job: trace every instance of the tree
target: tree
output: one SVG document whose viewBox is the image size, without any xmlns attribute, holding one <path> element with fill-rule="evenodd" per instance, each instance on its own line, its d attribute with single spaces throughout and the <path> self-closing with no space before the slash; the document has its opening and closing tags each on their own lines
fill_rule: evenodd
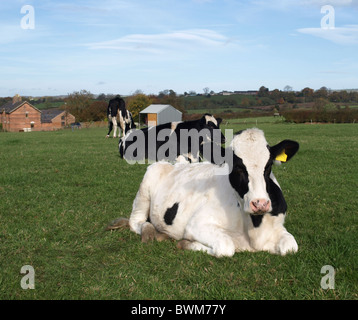
<svg viewBox="0 0 358 320">
<path fill-rule="evenodd" d="M 311 102 L 313 101 L 314 91 L 314 90 L 308 87 L 305 87 L 305 88 L 301 90 L 300 95 L 305 99 L 302 101 L 307 102 Z"/>
<path fill-rule="evenodd" d="M 100 93 L 97 97 L 97 100 L 100 101 L 105 101 L 106 100 L 106 96 L 103 92 L 101 95 Z"/>
<path fill-rule="evenodd" d="M 258 95 L 257 93 L 258 97 L 268 97 L 269 95 L 269 89 L 264 86 L 262 86 L 259 88 Z"/>
<path fill-rule="evenodd" d="M 283 103 L 284 105 L 285 101 L 283 97 L 279 98 L 281 99 L 278 99 L 277 103 L 282 105 Z"/>
<path fill-rule="evenodd" d="M 93 101 L 87 108 L 83 110 L 82 115 L 83 118 L 87 121 L 101 121 L 107 118 L 107 102 L 103 101 Z"/>
<path fill-rule="evenodd" d="M 141 93 L 134 95 L 129 98 L 127 104 L 127 109 L 131 111 L 134 121 L 138 121 L 139 119 L 139 114 L 140 112 L 151 104 L 152 104 L 152 101 L 149 97 L 142 93 Z"/>
<path fill-rule="evenodd" d="M 293 90 L 292 86 L 287 85 L 284 87 L 284 91 L 287 92 L 291 92 Z"/>
<path fill-rule="evenodd" d="M 313 106 L 314 110 L 321 111 L 325 110 L 326 105 L 330 104 L 329 103 L 329 101 L 323 98 L 319 98 L 317 99 L 316 99 Z"/>
<path fill-rule="evenodd" d="M 275 89 L 271 91 L 270 95 L 271 99 L 272 99 L 276 102 L 281 98 L 282 98 L 283 95 L 281 91 L 277 89 Z"/>
<path fill-rule="evenodd" d="M 92 121 L 88 117 L 86 110 L 91 104 L 93 99 L 93 95 L 88 91 L 84 90 L 79 91 L 81 92 L 73 92 L 72 94 L 68 94 L 68 96 L 65 100 L 65 110 L 67 111 L 76 117 L 76 120 L 81 121 Z"/>
<path fill-rule="evenodd" d="M 152 97 L 152 103 L 164 104 L 168 104 L 173 106 L 175 108 L 184 113 L 185 111 L 183 108 L 182 103 L 183 105 L 183 100 L 178 96 L 177 95 L 175 91 L 171 89 L 169 89 L 159 92 L 159 93 L 157 97 Z"/>
<path fill-rule="evenodd" d="M 327 87 L 321 87 L 320 89 L 315 91 L 314 94 L 315 97 L 318 98 L 327 98 L 328 94 L 328 90 Z"/>
</svg>

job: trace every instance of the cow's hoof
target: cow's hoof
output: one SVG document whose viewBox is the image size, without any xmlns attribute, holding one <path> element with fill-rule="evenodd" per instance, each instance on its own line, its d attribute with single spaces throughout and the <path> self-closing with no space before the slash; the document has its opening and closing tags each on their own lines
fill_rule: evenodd
<svg viewBox="0 0 358 320">
<path fill-rule="evenodd" d="M 192 242 L 188 240 L 180 240 L 177 244 L 177 248 L 180 249 L 185 250 L 190 249 L 190 246 Z"/>
<path fill-rule="evenodd" d="M 160 242 L 165 240 L 169 239 L 169 236 L 166 234 L 158 232 L 156 232 L 156 237 L 155 235 L 156 240 Z"/>
<path fill-rule="evenodd" d="M 281 238 L 277 246 L 277 248 L 278 254 L 282 255 L 286 255 L 288 253 L 294 253 L 298 251 L 298 245 L 294 237 L 289 233 L 288 233 L 281 237 Z"/>
<path fill-rule="evenodd" d="M 154 227 L 150 222 L 147 222 L 143 224 L 141 231 L 141 241 L 144 243 L 151 241 L 153 241 L 156 237 L 156 233 L 157 233 Z"/>
<path fill-rule="evenodd" d="M 221 242 L 218 242 L 214 245 L 213 250 L 213 255 L 215 255 L 217 257 L 223 257 L 227 256 L 228 257 L 232 257 L 235 253 L 235 246 L 232 240 L 230 239 L 222 239 Z"/>
<path fill-rule="evenodd" d="M 114 220 L 106 227 L 105 231 L 112 230 L 121 229 L 129 227 L 129 219 L 125 218 L 118 218 Z"/>
</svg>

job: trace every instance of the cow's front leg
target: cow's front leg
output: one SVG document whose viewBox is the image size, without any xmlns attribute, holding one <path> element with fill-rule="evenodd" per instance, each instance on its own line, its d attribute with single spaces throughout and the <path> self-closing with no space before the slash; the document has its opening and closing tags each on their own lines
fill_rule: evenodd
<svg viewBox="0 0 358 320">
<path fill-rule="evenodd" d="M 181 249 L 197 251 L 203 251 L 211 255 L 218 257 L 222 257 L 226 256 L 230 257 L 234 255 L 235 251 L 235 248 L 233 243 L 231 239 L 230 239 L 226 242 L 228 243 L 218 242 L 212 247 L 205 245 L 204 244 L 197 241 L 183 240 L 179 241 L 177 245 L 178 248 Z"/>
<path fill-rule="evenodd" d="M 276 249 L 276 253 L 282 255 L 284 255 L 291 252 L 292 253 L 294 253 L 298 251 L 298 245 L 293 235 L 286 231 L 286 232 L 283 233 L 277 244 Z"/>
<path fill-rule="evenodd" d="M 198 221 L 191 221 L 188 225 L 184 234 L 185 242 L 177 244 L 179 248 L 194 250 L 199 251 L 204 251 L 216 257 L 233 256 L 235 252 L 235 245 L 233 239 L 221 229 L 220 229 L 213 225 L 204 225 Z"/>
</svg>

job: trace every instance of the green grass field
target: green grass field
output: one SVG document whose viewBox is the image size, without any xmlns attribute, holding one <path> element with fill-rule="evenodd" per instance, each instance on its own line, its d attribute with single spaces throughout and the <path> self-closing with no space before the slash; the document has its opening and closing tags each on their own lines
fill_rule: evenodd
<svg viewBox="0 0 358 320">
<path fill-rule="evenodd" d="M 117 139 L 105 139 L 106 128 L 23 133 L 0 133 L 0 299 L 270 299 L 358 299 L 358 214 L 357 188 L 358 184 L 358 128 L 356 124 L 299 125 L 258 122 L 257 126 L 265 131 L 268 142 L 273 145 L 284 139 L 297 140 L 301 145 L 299 153 L 289 162 L 273 169 L 283 191 L 288 205 L 287 228 L 295 237 L 299 246 L 299 253 L 282 257 L 263 252 L 253 253 L 237 253 L 231 258 L 215 258 L 204 253 L 178 250 L 175 241 L 141 243 L 139 236 L 127 230 L 103 231 L 109 222 L 120 216 L 129 217 L 133 200 L 146 169 L 146 165 L 130 165 L 118 157 Z M 23 265 L 32 265 L 35 271 L 35 290 L 22 290 L 20 283 L 23 276 L 20 271 Z M 325 290 L 321 288 L 321 267 L 331 264 L 335 271 L 335 289 Z M 238 130 L 256 125 L 239 119 L 223 123 L 223 128 Z"/>
</svg>

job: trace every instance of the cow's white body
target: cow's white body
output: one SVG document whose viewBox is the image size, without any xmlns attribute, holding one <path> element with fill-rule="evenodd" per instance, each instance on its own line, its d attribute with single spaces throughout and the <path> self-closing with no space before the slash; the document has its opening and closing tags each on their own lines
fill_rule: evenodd
<svg viewBox="0 0 358 320">
<path fill-rule="evenodd" d="M 287 232 L 284 226 L 285 212 L 274 215 L 267 213 L 263 215 L 262 220 L 259 226 L 254 226 L 249 211 L 245 203 L 251 199 L 241 199 L 237 192 L 232 186 L 227 175 L 217 174 L 218 166 L 210 163 L 183 164 L 179 163 L 173 165 L 165 162 L 158 162 L 149 166 L 141 184 L 134 202 L 129 224 L 132 231 L 141 234 L 143 226 L 150 221 L 157 231 L 177 240 L 183 239 L 187 240 L 185 248 L 193 250 L 202 250 L 217 257 L 230 256 L 239 251 L 258 251 L 262 250 L 283 255 L 290 251 L 295 252 L 299 248 L 293 236 Z M 250 186 L 250 193 L 260 192 L 259 197 L 268 197 L 262 186 Z M 177 210 L 170 221 L 166 221 L 166 212 L 177 203 Z M 275 178 L 271 172 L 270 177 L 279 188 Z M 244 198 L 250 196 L 249 191 Z M 258 174 L 254 169 L 253 174 Z"/>
</svg>

